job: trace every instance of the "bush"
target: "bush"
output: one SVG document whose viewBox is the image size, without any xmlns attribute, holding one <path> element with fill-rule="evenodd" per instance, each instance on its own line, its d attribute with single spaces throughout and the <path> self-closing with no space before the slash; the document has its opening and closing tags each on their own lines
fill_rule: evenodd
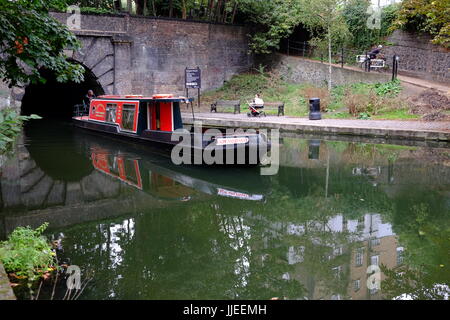
<svg viewBox="0 0 450 320">
<path fill-rule="evenodd" d="M 42 234 L 49 224 L 47 222 L 34 230 L 29 227 L 19 227 L 14 230 L 6 241 L 0 243 L 0 260 L 4 265 L 7 272 L 11 273 L 15 273 L 18 278 L 26 278 L 32 282 L 40 278 L 51 269 L 53 270 L 54 260 L 54 253 L 51 246 L 47 240 Z"/>
<path fill-rule="evenodd" d="M 305 87 L 307 88 L 302 88 L 300 91 L 301 96 L 305 99 L 307 104 L 309 104 L 309 99 L 314 98 L 320 98 L 321 102 L 321 112 L 326 112 L 331 102 L 331 98 L 329 92 L 326 88 L 312 87 Z"/>
<path fill-rule="evenodd" d="M 392 110 L 406 108 L 407 106 L 406 102 L 403 101 L 398 98 L 387 95 L 386 96 L 378 94 L 376 90 L 371 90 L 368 94 L 360 93 L 354 93 L 350 90 L 346 91 L 344 99 L 344 103 L 347 108 L 349 113 L 354 116 L 357 116 L 361 118 L 367 118 L 372 115 L 376 115 L 383 111 L 390 111 Z"/>
<path fill-rule="evenodd" d="M 81 7 L 80 9 L 81 13 L 92 14 L 114 14 L 118 13 L 116 10 L 107 8 L 103 8 L 87 7 Z"/>
<path fill-rule="evenodd" d="M 379 83 L 375 85 L 375 92 L 380 96 L 385 96 L 396 97 L 400 93 L 402 89 L 400 81 L 397 78 L 396 80 L 389 82 L 383 83 Z"/>
<path fill-rule="evenodd" d="M 21 116 L 11 109 L 0 110 L 0 154 L 7 150 L 10 145 L 14 140 L 14 139 L 21 131 L 23 122 L 32 119 L 40 119 L 42 118 L 36 115 L 26 116 Z"/>
</svg>

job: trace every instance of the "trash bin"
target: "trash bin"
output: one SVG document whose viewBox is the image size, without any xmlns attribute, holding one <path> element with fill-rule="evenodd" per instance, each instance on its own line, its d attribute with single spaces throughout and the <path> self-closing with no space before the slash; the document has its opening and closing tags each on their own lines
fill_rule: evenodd
<svg viewBox="0 0 450 320">
<path fill-rule="evenodd" d="M 309 146 L 308 159 L 314 160 L 318 160 L 319 159 L 320 151 L 320 147 L 321 141 L 319 140 L 309 140 L 308 143 Z"/>
<path fill-rule="evenodd" d="M 321 120 L 320 103 L 320 98 L 311 98 L 309 101 L 310 107 L 309 120 Z"/>
</svg>

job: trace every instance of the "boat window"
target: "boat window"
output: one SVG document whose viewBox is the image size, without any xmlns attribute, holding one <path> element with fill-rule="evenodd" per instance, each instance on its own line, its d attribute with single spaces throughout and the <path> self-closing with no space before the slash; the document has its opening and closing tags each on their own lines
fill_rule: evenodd
<svg viewBox="0 0 450 320">
<path fill-rule="evenodd" d="M 106 111 L 106 122 L 116 123 L 116 120 L 117 104 L 107 104 Z"/>
<path fill-rule="evenodd" d="M 124 104 L 123 106 L 122 117 L 122 128 L 126 130 L 134 131 L 134 124 L 135 108 L 136 110 L 135 105 Z"/>
</svg>

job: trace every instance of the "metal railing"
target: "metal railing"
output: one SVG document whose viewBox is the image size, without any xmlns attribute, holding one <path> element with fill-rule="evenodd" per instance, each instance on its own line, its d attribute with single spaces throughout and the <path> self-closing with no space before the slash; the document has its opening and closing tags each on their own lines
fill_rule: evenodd
<svg viewBox="0 0 450 320">
<path fill-rule="evenodd" d="M 76 117 L 85 116 L 89 115 L 89 108 L 87 105 L 83 104 L 75 104 L 73 108 L 73 116 Z"/>
<path fill-rule="evenodd" d="M 384 57 L 379 59 L 371 59 L 368 53 L 361 54 L 361 51 L 350 48 L 342 47 L 339 49 L 334 49 L 332 52 L 332 63 L 340 64 L 343 69 L 345 65 L 352 66 L 356 66 L 367 72 L 376 71 L 381 72 L 392 71 L 392 80 L 396 80 L 398 73 L 398 69 L 399 57 L 396 55 L 393 56 L 392 62 Z M 285 39 L 281 43 L 279 52 L 284 53 L 290 56 L 299 56 L 321 61 L 323 63 L 328 61 L 328 51 L 312 46 L 306 41 L 294 41 L 289 39 Z"/>
<path fill-rule="evenodd" d="M 284 53 L 291 56 L 298 56 L 305 57 L 326 62 L 328 61 L 328 51 L 322 50 L 318 47 L 312 46 L 306 41 L 296 41 L 285 39 L 281 44 L 280 52 Z M 342 48 L 332 51 L 332 62 L 341 65 L 342 68 L 345 65 L 356 65 L 354 58 L 362 53 L 354 49 L 342 47 Z"/>
</svg>

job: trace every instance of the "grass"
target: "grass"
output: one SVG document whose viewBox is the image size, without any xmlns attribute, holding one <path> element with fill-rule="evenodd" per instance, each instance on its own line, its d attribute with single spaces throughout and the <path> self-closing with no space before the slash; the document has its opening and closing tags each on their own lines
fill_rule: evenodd
<svg viewBox="0 0 450 320">
<path fill-rule="evenodd" d="M 202 104 L 209 110 L 210 104 L 217 100 L 241 100 L 241 110 L 247 106 L 246 103 L 252 100 L 256 93 L 261 93 L 264 100 L 268 102 L 283 101 L 285 104 L 285 111 L 286 115 L 297 116 L 303 116 L 307 115 L 306 100 L 300 94 L 300 90 L 308 86 L 287 83 L 270 73 L 259 72 L 257 73 L 248 73 L 235 76 L 222 87 L 216 90 L 207 92 L 202 95 Z M 268 110 L 266 114 L 277 114 L 277 110 Z M 234 108 L 226 108 L 225 111 L 232 112 Z"/>
<path fill-rule="evenodd" d="M 378 115 L 372 116 L 372 119 L 385 120 L 413 120 L 422 118 L 418 115 L 412 114 L 410 114 L 408 109 L 398 109 L 396 110 L 392 110 L 384 112 L 383 113 Z"/>
<path fill-rule="evenodd" d="M 285 112 L 286 116 L 307 117 L 309 113 L 309 98 L 316 97 L 321 98 L 322 118 L 341 119 L 357 118 L 362 119 L 416 119 L 420 116 L 409 114 L 408 106 L 397 97 L 402 89 L 400 81 L 374 84 L 360 83 L 337 86 L 329 93 L 326 88 L 317 87 L 307 84 L 295 84 L 286 82 L 278 75 L 260 69 L 253 73 L 247 73 L 235 76 L 218 89 L 204 93 L 202 97 L 203 111 L 209 111 L 210 104 L 217 100 L 241 100 L 241 112 L 245 112 L 248 101 L 251 101 L 256 93 L 260 93 L 266 102 L 284 101 L 285 105 Z M 233 112 L 234 108 L 221 108 L 218 112 Z M 266 110 L 266 114 L 277 114 L 277 110 Z"/>
</svg>

